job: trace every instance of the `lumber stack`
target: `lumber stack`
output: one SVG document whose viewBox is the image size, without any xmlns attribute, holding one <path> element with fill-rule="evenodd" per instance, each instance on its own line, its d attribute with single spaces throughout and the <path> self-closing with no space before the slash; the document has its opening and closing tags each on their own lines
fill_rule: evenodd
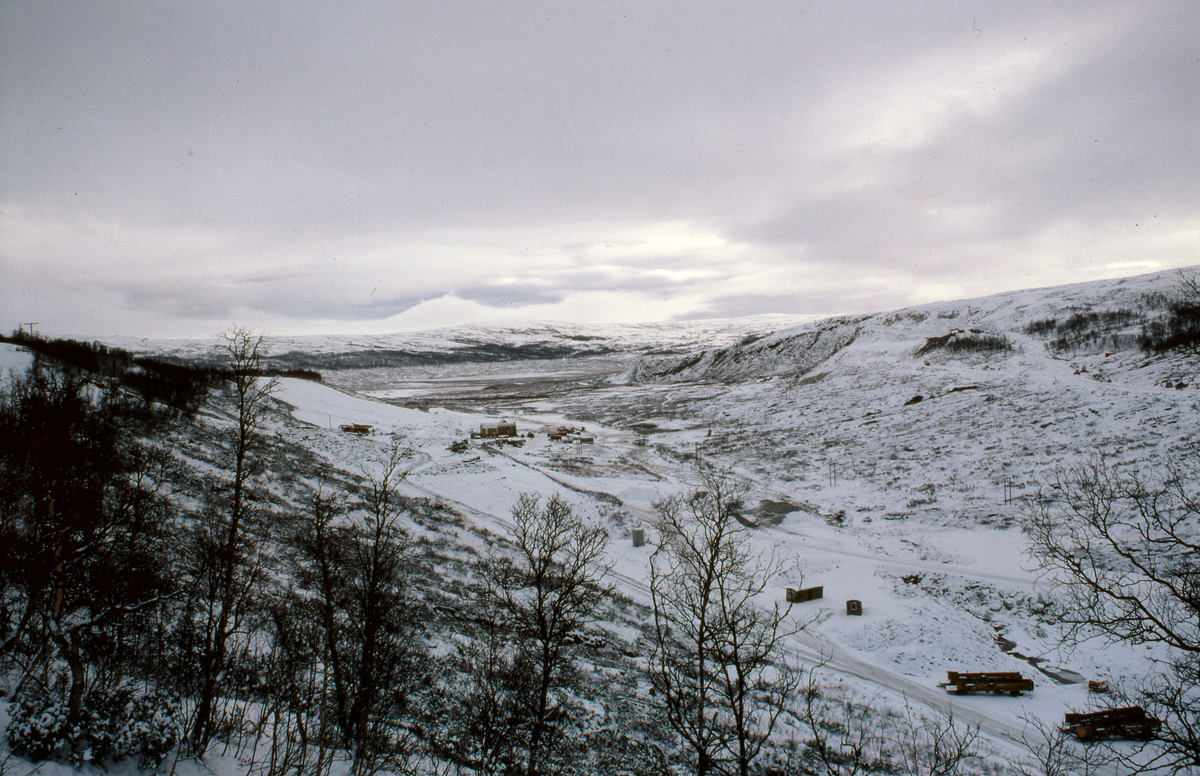
<svg viewBox="0 0 1200 776">
<path fill-rule="evenodd" d="M 1107 738 L 1119 738 L 1145 740 L 1155 737 L 1162 723 L 1156 718 L 1147 714 L 1139 705 L 1087 713 L 1066 713 L 1062 729 L 1072 733 L 1080 740 L 1086 741 Z"/>
<path fill-rule="evenodd" d="M 956 694 L 963 695 L 970 693 L 989 692 L 996 694 L 1008 693 L 1013 696 L 1018 696 L 1024 691 L 1031 691 L 1035 688 L 1033 680 L 1022 676 L 1019 672 L 987 672 L 965 673 L 954 671 L 947 671 L 948 681 L 939 685 L 953 690 Z"/>
</svg>

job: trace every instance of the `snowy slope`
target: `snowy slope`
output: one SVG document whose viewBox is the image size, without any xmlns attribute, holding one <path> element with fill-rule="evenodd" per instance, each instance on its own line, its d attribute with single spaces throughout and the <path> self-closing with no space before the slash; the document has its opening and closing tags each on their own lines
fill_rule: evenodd
<svg viewBox="0 0 1200 776">
<path fill-rule="evenodd" d="M 797 610 L 797 616 L 820 616 L 792 645 L 800 659 L 868 697 L 877 692 L 895 709 L 907 702 L 952 709 L 959 718 L 978 722 L 1000 752 L 1015 751 L 1007 741 L 1022 734 L 1025 714 L 1056 725 L 1065 711 L 1092 707 L 1084 679 L 1117 681 L 1149 672 L 1154 650 L 1096 643 L 1069 653 L 1058 650 L 1054 590 L 1039 583 L 1017 524 L 1021 503 L 1054 468 L 1100 454 L 1154 468 L 1166 462 L 1174 445 L 1191 438 L 1200 416 L 1196 390 L 1162 385 L 1188 366 L 1177 358 L 1149 358 L 1135 350 L 1061 353 L 1046 348 L 1044 339 L 1024 333 L 1028 322 L 1090 309 L 1134 306 L 1148 293 L 1169 289 L 1170 276 L 1026 292 L 810 325 L 722 351 L 650 384 L 644 361 L 621 384 L 564 398 L 496 405 L 489 416 L 443 411 L 419 414 L 351 397 L 332 399 L 320 385 L 280 395 L 315 424 L 338 403 L 336 416 L 408 430 L 427 457 L 405 483 L 414 494 L 435 497 L 491 530 L 503 531 L 518 492 L 561 493 L 583 514 L 610 526 L 615 579 L 622 593 L 645 602 L 649 547 L 632 548 L 627 531 L 650 520 L 654 501 L 696 483 L 693 455 L 734 468 L 752 481 L 751 503 L 769 499 L 794 507 L 780 521 L 765 521 L 752 537 L 757 548 L 787 560 L 791 570 L 773 581 L 763 605 L 778 599 L 785 587 L 822 585 L 826 598 Z M 1035 678 L 1037 691 L 1020 699 L 951 696 L 936 686 L 948 670 L 1017 670 Z M 515 417 L 522 430 L 538 432 L 522 449 L 447 451 L 453 432 L 499 416 Z M 973 329 L 1008 337 L 1012 351 L 954 354 L 939 348 L 917 355 L 930 338 Z M 547 426 L 581 422 L 594 445 L 553 443 L 540 432 Z M 845 600 L 863 601 L 862 617 L 847 616 Z"/>
<path fill-rule="evenodd" d="M 1034 610 L 1042 608 L 1034 574 L 1024 566 L 1020 532 L 918 523 L 897 532 L 866 525 L 837 526 L 803 513 L 753 535 L 758 549 L 796 561 L 792 573 L 775 580 L 765 606 L 787 586 L 823 584 L 826 599 L 795 613 L 804 617 L 820 613 L 820 623 L 795 639 L 793 647 L 804 664 L 824 663 L 822 676 L 838 678 L 868 696 L 879 692 L 895 709 L 907 702 L 953 708 L 958 718 L 978 722 L 1000 747 L 1022 731 L 1021 714 L 1031 714 L 1055 724 L 1065 709 L 1086 707 L 1089 701 L 1084 684 L 1057 682 L 996 647 L 997 625 L 1027 653 L 1047 657 L 1045 666 L 1066 677 L 1101 676 L 1114 679 L 1146 670 L 1143 657 L 1131 650 L 1107 650 L 1064 656 L 1052 653 L 1051 624 Z M 540 435 L 519 452 L 506 455 L 478 447 L 460 455 L 446 450 L 455 430 L 478 418 L 442 413 L 415 413 L 347 395 L 317 384 L 285 380 L 278 395 L 294 408 L 293 415 L 321 426 L 339 421 L 369 423 L 381 431 L 405 433 L 423 452 L 425 461 L 411 472 L 403 486 L 414 495 L 429 496 L 454 508 L 481 527 L 501 533 L 509 526 L 508 513 L 519 492 L 560 493 L 582 514 L 610 525 L 615 582 L 622 593 L 642 602 L 648 600 L 646 574 L 651 545 L 633 548 L 626 529 L 645 522 L 653 499 L 683 489 L 693 477 L 689 468 L 635 448 L 620 430 L 588 427 L 597 437 L 596 448 L 580 458 Z M 989 697 L 954 697 L 935 686 L 949 670 L 1016 670 L 1037 676 L 1038 690 L 1031 696 L 1004 701 Z M 316 430 L 294 433 L 291 440 L 319 447 L 322 454 L 344 466 L 361 465 L 387 438 L 381 435 L 362 440 L 347 435 Z M 847 617 L 842 602 L 851 597 L 864 601 L 862 617 Z M 625 465 L 636 451 L 652 457 L 653 470 Z M 521 419 L 522 428 L 535 429 L 557 418 L 546 416 Z M 593 493 L 621 494 L 625 500 L 619 511 Z M 915 574 L 921 579 L 912 585 L 901 580 Z"/>
<path fill-rule="evenodd" d="M 647 563 L 654 546 L 632 547 L 628 531 L 650 522 L 654 501 L 697 484 L 695 457 L 733 469 L 751 482 L 750 504 L 784 508 L 763 512 L 751 538 L 757 550 L 785 559 L 787 570 L 772 582 L 761 604 L 777 603 L 787 587 L 822 585 L 825 598 L 795 607 L 795 616 L 819 620 L 790 644 L 800 661 L 852 691 L 902 710 L 905 703 L 952 709 L 959 719 L 978 722 L 1003 761 L 1020 753 L 1010 740 L 1022 733 L 1026 714 L 1056 726 L 1064 711 L 1090 708 L 1086 678 L 1114 681 L 1147 674 L 1154 649 L 1089 644 L 1069 653 L 1058 649 L 1055 590 L 1039 581 L 1017 523 L 1022 504 L 1056 468 L 1100 455 L 1158 471 L 1200 425 L 1200 394 L 1194 384 L 1195 364 L 1177 356 L 1149 357 L 1134 347 L 1140 320 L 1160 314 L 1153 295 L 1170 293 L 1174 277 L 1165 274 L 1037 290 L 794 325 L 795 321 L 590 329 L 560 326 L 446 331 L 375 339 L 317 338 L 272 343 L 276 353 L 293 347 L 334 354 L 344 348 L 430 349 L 485 343 L 518 346 L 555 342 L 590 348 L 601 342 L 626 358 L 641 357 L 613 384 L 563 394 L 518 396 L 503 402 L 481 392 L 472 413 L 470 396 L 456 394 L 456 409 L 417 410 L 309 381 L 281 379 L 276 395 L 295 422 L 273 430 L 343 470 L 369 468 L 396 434 L 420 453 L 401 488 L 451 507 L 477 527 L 503 534 L 518 493 L 562 494 L 580 514 L 609 527 L 614 584 L 633 600 L 647 602 Z M 1008 670 L 1035 677 L 1037 690 L 1024 698 L 952 696 L 936 686 L 948 670 Z M 1127 310 L 1140 315 L 1071 350 L 1053 349 L 1029 324 L 1088 312 Z M 513 418 L 528 437 L 523 448 L 450 448 L 484 422 Z M 1010 350 L 953 352 L 935 343 L 973 334 L 1006 338 Z M 592 444 L 553 442 L 544 431 L 558 425 L 584 426 Z M 207 343 L 174 343 L 159 351 L 182 354 L 207 350 Z M 401 368 L 385 395 L 403 397 L 409 385 Z M 366 438 L 341 432 L 344 423 L 372 426 Z M 462 531 L 457 540 L 481 550 L 481 534 Z M 863 616 L 846 614 L 847 599 L 863 602 Z"/>
<path fill-rule="evenodd" d="M 643 358 L 620 379 L 625 382 L 686 382 L 700 380 L 732 381 L 771 376 L 804 376 L 846 348 L 881 351 L 896 355 L 921 348 L 931 338 L 941 338 L 956 332 L 1008 337 L 1017 347 L 1029 345 L 1036 351 L 1044 351 L 1043 343 L 1027 336 L 1024 329 L 1032 322 L 1056 318 L 1061 320 L 1081 311 L 1129 311 L 1135 320 L 1129 321 L 1115 348 L 1109 338 L 1096 343 L 1096 349 L 1134 349 L 1141 323 L 1162 314 L 1160 295 L 1171 293 L 1177 275 L 1172 271 L 1145 276 L 1007 293 L 985 298 L 935 303 L 875 315 L 827 319 L 775 332 L 749 343 L 709 347 L 684 354 Z"/>
<path fill-rule="evenodd" d="M 32 354 L 27 350 L 19 346 L 6 343 L 0 343 L 0 385 L 4 384 L 11 374 L 19 374 L 25 372 L 33 363 Z"/>
<path fill-rule="evenodd" d="M 798 653 L 872 692 L 880 688 L 892 698 L 953 707 L 962 718 L 978 720 L 997 739 L 1019 735 L 1027 712 L 1055 725 L 1065 710 L 1088 708 L 1084 678 L 1120 679 L 1147 673 L 1152 650 L 1094 644 L 1071 653 L 1058 651 L 1054 590 L 1039 584 L 1017 524 L 1022 502 L 1057 468 L 1099 456 L 1159 471 L 1200 423 L 1200 403 L 1190 378 L 1196 365 L 1177 356 L 1149 357 L 1136 348 L 1137 320 L 1103 332 L 1106 338 L 1065 350 L 1048 348 L 1046 337 L 1026 332 L 1032 322 L 1093 312 L 1132 309 L 1146 320 L 1160 313 L 1153 296 L 1170 292 L 1175 276 L 1165 274 L 1022 292 L 806 325 L 735 346 L 706 347 L 685 355 L 643 358 L 617 385 L 568 397 L 484 405 L 529 424 L 585 421 L 596 446 L 568 449 L 538 440 L 517 451 L 458 466 L 446 461 L 413 474 L 423 491 L 456 500 L 500 526 L 517 491 L 530 487 L 544 493 L 571 488 L 580 509 L 613 525 L 618 576 L 624 593 L 645 599 L 645 548 L 631 548 L 621 529 L 646 520 L 653 501 L 694 483 L 694 455 L 734 468 L 753 481 L 752 503 L 765 498 L 796 507 L 777 524 L 756 531 L 755 542 L 798 564 L 797 574 L 777 580 L 774 591 L 803 582 L 825 586 L 822 622 L 796 641 Z M 1017 670 L 1036 677 L 1038 691 L 1024 699 L 952 698 L 935 687 L 948 670 Z M 955 353 L 928 343 L 971 332 L 1007 338 L 1010 351 Z M 608 493 L 622 501 L 618 511 L 586 496 L 587 491 Z M 849 618 L 843 606 L 849 597 L 864 601 L 865 615 Z M 1039 666 L 1001 650 L 998 635 Z"/>
</svg>

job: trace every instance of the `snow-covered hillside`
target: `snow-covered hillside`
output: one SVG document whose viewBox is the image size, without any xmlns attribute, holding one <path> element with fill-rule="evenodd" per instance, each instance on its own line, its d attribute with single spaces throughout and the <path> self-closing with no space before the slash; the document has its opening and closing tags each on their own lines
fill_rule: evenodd
<svg viewBox="0 0 1200 776">
<path fill-rule="evenodd" d="M 0 385 L 3 385 L 10 375 L 24 373 L 29 367 L 32 362 L 32 356 L 23 348 L 7 343 L 0 343 Z"/>
<path fill-rule="evenodd" d="M 778 332 L 748 343 L 639 362 L 614 385 L 546 398 L 478 399 L 485 416 L 440 411 L 402 424 L 413 435 L 455 418 L 462 433 L 475 421 L 515 416 L 522 429 L 539 432 L 524 447 L 505 451 L 448 453 L 449 436 L 429 435 L 428 462 L 410 475 L 410 488 L 453 505 L 499 529 L 519 491 L 564 492 L 581 511 L 611 525 L 618 582 L 624 593 L 644 601 L 647 548 L 632 548 L 624 531 L 649 519 L 654 501 L 695 483 L 696 457 L 730 467 L 753 480 L 752 502 L 763 505 L 757 546 L 795 561 L 796 575 L 776 581 L 776 594 L 802 580 L 825 588 L 821 623 L 798 637 L 794 648 L 861 692 L 955 709 L 960 718 L 977 720 L 999 745 L 1021 733 L 1027 714 L 1057 725 L 1064 711 L 1093 705 L 1083 679 L 1118 681 L 1147 672 L 1155 652 L 1119 645 L 1060 651 L 1053 589 L 1040 584 L 1017 523 L 1026 499 L 1059 467 L 1101 456 L 1154 470 L 1165 467 L 1178 445 L 1191 440 L 1200 418 L 1200 395 L 1189 382 L 1196 365 L 1179 356 L 1149 357 L 1136 348 L 1138 320 L 1156 315 L 1152 295 L 1169 293 L 1174 277 L 1167 274 L 925 306 L 860 318 L 829 320 Z M 950 697 L 936 687 L 948 670 L 1012 670 L 1034 675 L 1038 686 L 1033 696 L 1008 700 Z M 1126 318 L 1073 349 L 1051 349 L 1043 332 L 1028 333 L 1031 323 L 1117 309 L 1137 311 L 1142 318 Z M 550 425 L 581 423 L 594 445 L 552 443 L 541 432 Z M 1010 349 L 951 351 L 944 344 L 972 334 L 1004 337 Z M 864 616 L 846 616 L 844 604 L 848 598 L 863 601 Z M 455 407 L 470 409 L 471 396 L 455 395 Z"/>
<path fill-rule="evenodd" d="M 1195 360 L 1180 355 L 1150 356 L 1137 347 L 1138 323 L 1124 318 L 1097 337 L 1058 350 L 1044 333 L 1026 333 L 1032 324 L 1127 309 L 1149 319 L 1158 312 L 1144 307 L 1147 296 L 1170 292 L 1174 276 L 1165 274 L 920 307 L 862 318 L 827 321 L 773 334 L 749 344 L 639 362 L 618 379 L 620 385 L 560 402 L 559 411 L 625 427 L 669 448 L 715 458 L 753 474 L 770 491 L 819 504 L 822 511 L 876 520 L 920 516 L 941 521 L 1006 521 L 1012 499 L 1028 493 L 1057 466 L 1100 455 L 1152 468 L 1163 466 L 1173 447 L 1194 435 L 1198 415 Z M 948 349 L 958 338 L 1005 341 L 1008 349 Z"/>
<path fill-rule="evenodd" d="M 548 373 L 516 364 L 504 384 L 493 374 L 474 384 L 467 364 L 452 379 L 430 380 L 427 370 L 394 368 L 372 396 L 295 378 L 282 380 L 275 395 L 287 417 L 271 433 L 340 471 L 370 467 L 396 433 L 420 454 L 400 487 L 464 521 L 425 531 L 477 551 L 508 529 L 510 508 L 522 492 L 559 493 L 582 515 L 608 528 L 615 587 L 634 602 L 648 603 L 647 570 L 654 544 L 632 547 L 630 530 L 651 524 L 655 501 L 698 484 L 698 462 L 727 467 L 750 481 L 754 548 L 787 560 L 787 571 L 772 580 L 760 603 L 779 601 L 788 587 L 822 585 L 825 598 L 795 606 L 795 617 L 817 620 L 789 643 L 796 657 L 842 691 L 901 711 L 906 704 L 952 710 L 957 719 L 980 724 L 996 769 L 1025 755 L 1017 743 L 1032 718 L 1053 729 L 1067 712 L 1095 707 L 1086 679 L 1120 682 L 1147 674 L 1163 650 L 1095 642 L 1072 651 L 1060 648 L 1060 595 L 1040 578 L 1019 523 L 1028 502 L 1058 468 L 1098 458 L 1162 472 L 1200 427 L 1197 363 L 1183 355 L 1149 356 L 1136 346 L 1141 325 L 1159 315 L 1176 278 L 1166 274 L 1030 291 L 791 326 L 780 320 L 709 330 L 691 325 L 588 330 L 569 328 L 471 332 L 474 341 L 518 345 L 568 339 L 588 347 L 602 343 L 625 358 L 623 374 L 605 383 L 569 383 L 555 392 L 535 390 Z M 953 696 L 937 686 L 949 671 L 1020 671 L 1036 681 L 1034 693 L 1020 697 Z M 515 419 L 523 446 L 484 446 L 468 437 L 481 423 Z M 435 349 L 466 338 L 462 330 L 388 340 L 387 347 Z M 629 645 L 633 664 L 645 667 L 635 627 L 612 621 L 598 628 Z M 331 339 L 271 343 L 275 352 L 304 347 L 327 354 L 350 345 Z M 618 677 L 647 704 L 646 683 L 631 672 Z M 578 429 L 569 442 L 552 439 L 546 432 L 564 425 Z M 621 710 L 598 701 L 597 720 L 613 719 Z M 346 423 L 371 427 L 363 437 L 339 430 Z M 850 599 L 862 602 L 862 616 L 847 614 Z M 575 358 L 549 369 L 569 373 Z M 163 352 L 199 352 L 196 344 Z"/>
<path fill-rule="evenodd" d="M 922 347 L 957 334 L 1007 337 L 1016 348 L 1044 352 L 1046 339 L 1028 336 L 1030 324 L 1063 321 L 1074 315 L 1098 312 L 1125 313 L 1118 321 L 1099 321 L 1105 336 L 1078 343 L 1056 357 L 1084 357 L 1116 351 L 1136 350 L 1141 324 L 1162 315 L 1163 296 L 1170 293 L 1177 276 L 1173 271 L 1137 277 L 1007 293 L 983 298 L 930 304 L 872 315 L 828 319 L 776 331 L 753 341 L 727 345 L 717 342 L 688 353 L 642 358 L 622 379 L 629 382 L 684 382 L 702 380 L 733 381 L 772 376 L 800 377 L 819 368 L 846 347 L 859 352 L 878 351 L 897 356 L 907 353 L 915 356 Z M 1143 383 L 1164 379 L 1161 368 L 1138 372 L 1127 363 L 1121 364 L 1128 380 Z M 1152 365 L 1143 358 L 1134 361 L 1143 370 Z"/>
</svg>

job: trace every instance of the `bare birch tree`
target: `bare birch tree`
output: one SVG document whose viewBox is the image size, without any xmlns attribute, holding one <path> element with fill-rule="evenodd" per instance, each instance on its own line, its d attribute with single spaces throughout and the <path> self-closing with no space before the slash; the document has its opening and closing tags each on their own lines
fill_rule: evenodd
<svg viewBox="0 0 1200 776">
<path fill-rule="evenodd" d="M 542 505 L 539 496 L 522 492 L 512 510 L 514 554 L 492 556 L 483 570 L 488 599 L 503 611 L 515 633 L 521 660 L 534 672 L 533 694 L 522 703 L 528 722 L 526 775 L 533 776 L 541 772 L 556 729 L 551 716 L 558 710 L 553 693 L 562 684 L 569 661 L 568 649 L 585 625 L 597 619 L 596 607 L 608 593 L 603 581 L 610 567 L 604 560 L 609 537 L 601 527 L 586 525 L 557 494 Z"/>
<path fill-rule="evenodd" d="M 212 599 L 200 660 L 201 687 L 190 737 L 194 749 L 203 751 L 212 735 L 214 703 L 227 667 L 229 638 L 233 633 L 253 577 L 240 573 L 247 562 L 246 541 L 251 512 L 250 484 L 262 466 L 258 454 L 264 444 L 261 432 L 267 416 L 270 398 L 277 385 L 277 380 L 262 377 L 262 359 L 265 351 L 261 337 L 248 328 L 235 328 L 222 335 L 227 378 L 232 400 L 234 421 L 229 432 L 230 476 L 226 498 L 222 499 L 218 523 L 208 541 L 215 558 L 209 568 Z"/>
<path fill-rule="evenodd" d="M 1112 694 L 1118 703 L 1138 702 L 1164 723 L 1156 741 L 1147 744 L 1154 752 L 1153 761 L 1138 767 L 1182 773 L 1200 770 L 1200 495 L 1195 478 L 1200 457 L 1195 448 L 1179 451 L 1173 464 L 1157 476 L 1096 461 L 1056 473 L 1025 512 L 1024 525 L 1029 536 L 1031 556 L 1041 564 L 1044 578 L 1055 586 L 1057 614 L 1066 627 L 1065 640 L 1072 644 L 1092 639 L 1164 646 L 1168 655 L 1157 674 Z"/>
<path fill-rule="evenodd" d="M 900 771 L 911 776 L 959 776 L 973 758 L 977 757 L 980 729 L 977 723 L 963 725 L 956 721 L 952 710 L 936 710 L 933 716 L 923 715 L 906 704 L 905 713 L 898 725 L 897 732 L 892 744 L 896 764 L 900 766 Z"/>
<path fill-rule="evenodd" d="M 408 583 L 411 575 L 413 542 L 402 524 L 410 504 L 396 489 L 407 473 L 404 465 L 413 459 L 413 450 L 394 437 L 379 468 L 363 468 L 366 488 L 346 538 L 344 577 L 345 591 L 345 642 L 341 652 L 348 705 L 343 733 L 352 748 L 352 774 L 366 776 L 384 767 L 394 769 L 403 765 L 414 749 L 407 732 L 394 724 L 395 720 L 406 712 L 410 694 L 417 679 L 424 650 L 421 621 L 408 597 Z"/>
<path fill-rule="evenodd" d="M 890 773 L 894 768 L 890 757 L 894 719 L 880 707 L 881 702 L 878 694 L 864 701 L 847 692 L 839 692 L 818 683 L 815 667 L 808 672 L 808 680 L 798 696 L 795 711 L 807 734 L 804 740 L 807 750 L 817 766 L 816 770 L 828 776 L 866 776 L 877 773 Z"/>
<path fill-rule="evenodd" d="M 742 515 L 747 484 L 726 471 L 707 470 L 701 488 L 655 503 L 660 543 L 650 562 L 650 584 L 655 623 L 655 648 L 650 661 L 650 676 L 670 725 L 693 752 L 697 776 L 726 770 L 726 763 L 745 776 L 770 735 L 802 677 L 798 669 L 786 661 L 785 640 L 809 623 L 788 618 L 790 607 L 763 607 L 759 598 L 783 568 L 779 559 L 755 553 L 748 544 L 750 525 Z"/>
</svg>

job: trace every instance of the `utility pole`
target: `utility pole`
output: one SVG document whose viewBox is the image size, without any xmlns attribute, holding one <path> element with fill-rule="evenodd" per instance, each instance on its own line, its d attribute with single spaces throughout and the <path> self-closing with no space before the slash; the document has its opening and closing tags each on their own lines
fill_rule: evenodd
<svg viewBox="0 0 1200 776">
<path fill-rule="evenodd" d="M 30 339 L 34 339 L 34 331 L 33 327 L 41 322 L 23 322 L 19 324 L 19 330 L 23 329 L 25 326 L 29 326 Z"/>
</svg>

